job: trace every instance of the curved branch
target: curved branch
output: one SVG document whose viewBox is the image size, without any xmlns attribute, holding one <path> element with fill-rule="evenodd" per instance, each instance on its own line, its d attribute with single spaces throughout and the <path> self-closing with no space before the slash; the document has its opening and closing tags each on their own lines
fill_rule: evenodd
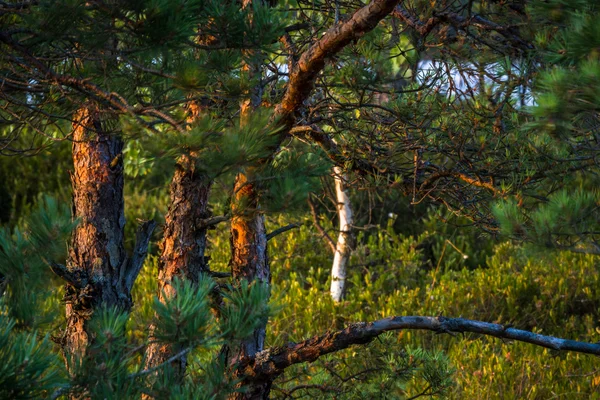
<svg viewBox="0 0 600 400">
<path fill-rule="evenodd" d="M 316 125 L 304 126 L 295 127 L 289 131 L 293 136 L 306 143 L 319 146 L 334 165 L 351 170 L 361 175 L 379 176 L 386 175 L 393 176 L 401 172 L 389 169 L 384 170 L 364 159 L 354 158 L 349 157 L 350 152 L 342 148 L 334 141 L 330 135 L 324 132 Z"/>
<path fill-rule="evenodd" d="M 440 333 L 475 333 L 505 339 L 520 341 L 559 351 L 571 351 L 596 355 L 600 355 L 600 343 L 593 344 L 543 335 L 498 324 L 459 318 L 416 316 L 406 316 L 404 317 L 392 317 L 368 323 L 363 322 L 351 324 L 346 329 L 314 337 L 299 343 L 289 343 L 282 347 L 268 349 L 242 361 L 240 367 L 247 380 L 273 379 L 279 375 L 288 367 L 294 364 L 314 361 L 324 355 L 348 348 L 353 345 L 369 343 L 378 336 L 388 331 L 411 329 L 428 330 Z"/>
<path fill-rule="evenodd" d="M 289 82 L 284 97 L 276 107 L 274 116 L 282 127 L 278 134 L 281 142 L 287 135 L 295 122 L 294 113 L 298 110 L 311 93 L 318 75 L 324 68 L 326 59 L 333 56 L 342 50 L 345 46 L 358 39 L 375 28 L 379 22 L 393 11 L 399 0 L 373 0 L 367 5 L 355 12 L 349 20 L 337 24 L 325 32 L 322 37 L 310 46 L 301 56 L 290 75 Z"/>
<path fill-rule="evenodd" d="M 285 226 L 279 228 L 267 234 L 267 241 L 273 238 L 278 235 L 286 232 L 292 229 L 299 228 L 301 224 L 296 223 L 292 223 Z"/>
</svg>

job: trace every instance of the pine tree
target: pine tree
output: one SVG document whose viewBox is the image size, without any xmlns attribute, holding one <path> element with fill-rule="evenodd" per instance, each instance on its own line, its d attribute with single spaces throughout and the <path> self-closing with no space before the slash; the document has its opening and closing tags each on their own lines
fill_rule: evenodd
<svg viewBox="0 0 600 400">
<path fill-rule="evenodd" d="M 147 397 L 268 398 L 273 381 L 291 365 L 310 361 L 353 345 L 368 343 L 389 330 L 427 329 L 439 332 L 475 332 L 554 348 L 600 354 L 600 346 L 548 337 L 494 324 L 441 317 L 394 317 L 369 323 L 350 324 L 347 328 L 276 348 L 266 347 L 270 272 L 265 214 L 307 191 L 302 180 L 325 174 L 333 166 L 343 174 L 355 174 L 362 184 L 399 189 L 416 203 L 427 197 L 468 218 L 487 231 L 497 232 L 523 214 L 546 229 L 539 237 L 555 234 L 575 218 L 558 214 L 568 207 L 580 212 L 593 206 L 593 196 L 554 198 L 552 210 L 531 214 L 536 205 L 520 199 L 558 190 L 551 180 L 563 173 L 594 172 L 590 162 L 561 163 L 550 157 L 579 155 L 579 146 L 594 154 L 591 130 L 573 139 L 571 123 L 586 130 L 589 118 L 581 123 L 579 109 L 566 111 L 556 142 L 544 137 L 531 141 L 521 128 L 531 117 L 520 109 L 539 60 L 531 45 L 534 32 L 510 24 L 538 16 L 518 3 L 459 2 L 437 8 L 419 0 L 410 10 L 395 0 L 374 0 L 364 4 L 310 5 L 305 12 L 280 13 L 295 6 L 254 1 L 237 2 L 164 0 L 103 2 L 62 0 L 0 3 L 0 39 L 1 114 L 4 152 L 21 152 L 20 139 L 32 137 L 36 148 L 65 135 L 73 142 L 73 216 L 77 224 L 67 223 L 64 215 L 37 217 L 60 225 L 54 231 L 30 221 L 27 240 L 17 231 L 2 238 L 4 294 L 2 304 L 8 327 L 0 336 L 16 357 L 5 363 L 20 372 L 0 382 L 0 388 L 13 397 L 39 396 L 97 398 Z M 126 254 L 123 147 L 126 141 L 139 143 L 159 159 L 175 162 L 159 264 L 159 285 L 149 339 L 140 345 L 127 337 L 127 323 L 132 307 L 132 290 L 146 255 L 154 226 L 152 221 L 141 223 L 132 253 Z M 67 369 L 61 369 L 46 340 L 33 340 L 34 314 L 41 306 L 24 289 L 39 286 L 46 263 L 65 282 L 66 329 L 54 338 L 62 347 Z M 218 285 L 212 280 L 206 242 L 209 228 L 229 219 L 231 235 L 231 280 Z M 594 35 L 595 5 L 583 2 L 571 12 L 576 22 L 564 62 L 577 62 L 591 51 L 579 48 L 577 40 Z M 435 394 L 447 389 L 449 368 L 439 357 L 428 357 L 416 351 L 401 359 L 410 378 L 416 371 L 410 359 L 418 358 L 430 371 L 424 378 Z M 236 177 L 225 215 L 212 217 L 210 201 L 216 178 L 229 174 Z M 73 228 L 65 267 L 46 243 L 66 243 L 53 237 Z M 192 353 L 202 360 L 202 372 L 187 367 Z M 596 65 L 580 67 L 593 84 Z M 513 198 L 519 200 L 499 208 L 492 212 L 493 202 Z M 533 117 L 545 117 L 544 105 L 552 106 L 551 95 Z M 540 19 L 550 32 L 556 26 L 542 15 Z M 522 226 L 508 232 L 526 239 Z M 319 156 L 315 166 L 307 155 Z M 555 87 L 541 87 L 550 95 Z"/>
</svg>

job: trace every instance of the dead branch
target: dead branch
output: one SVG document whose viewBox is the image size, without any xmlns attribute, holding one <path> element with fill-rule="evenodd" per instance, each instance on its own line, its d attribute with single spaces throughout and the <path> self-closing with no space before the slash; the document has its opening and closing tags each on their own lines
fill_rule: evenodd
<svg viewBox="0 0 600 400">
<path fill-rule="evenodd" d="M 498 324 L 459 318 L 416 316 L 406 316 L 404 317 L 392 317 L 367 323 L 355 323 L 340 331 L 330 332 L 320 336 L 316 336 L 299 343 L 289 343 L 285 346 L 268 349 L 242 361 L 241 369 L 248 380 L 273 379 L 279 375 L 288 367 L 295 364 L 314 361 L 324 355 L 342 350 L 357 344 L 366 344 L 385 332 L 408 329 L 433 331 L 439 333 L 475 333 L 499 338 L 519 341 L 559 351 L 570 351 L 589 354 L 600 355 L 600 343 L 589 343 L 543 335 Z"/>
<path fill-rule="evenodd" d="M 277 229 L 268 234 L 267 235 L 267 241 L 278 235 L 288 231 L 292 229 L 299 228 L 301 224 L 296 223 L 292 223 Z"/>
</svg>

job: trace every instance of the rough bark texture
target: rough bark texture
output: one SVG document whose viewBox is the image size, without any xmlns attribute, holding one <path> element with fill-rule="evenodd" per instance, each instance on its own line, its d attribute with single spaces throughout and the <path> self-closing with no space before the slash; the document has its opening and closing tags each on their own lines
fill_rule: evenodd
<svg viewBox="0 0 600 400">
<path fill-rule="evenodd" d="M 68 367 L 76 365 L 86 353 L 86 349 L 93 340 L 88 327 L 88 322 L 95 310 L 101 307 L 115 307 L 128 312 L 132 305 L 131 288 L 146 258 L 148 244 L 155 226 L 154 221 L 146 221 L 139 225 L 132 256 L 128 258 L 124 246 L 124 212 L 122 158 L 122 140 L 117 136 L 104 131 L 97 111 L 91 106 L 80 110 L 74 118 L 73 147 L 74 170 L 72 174 L 73 202 L 73 216 L 81 221 L 73 231 L 67 266 L 54 264 L 51 269 L 66 281 L 65 296 L 67 325 L 60 342 Z"/>
<path fill-rule="evenodd" d="M 165 221 L 159 266 L 158 287 L 158 298 L 162 302 L 177 295 L 172 283 L 177 277 L 197 285 L 201 273 L 209 273 L 208 259 L 205 255 L 207 240 L 207 231 L 210 226 L 207 221 L 211 214 L 209 208 L 208 201 L 212 180 L 206 173 L 196 167 L 197 154 L 192 153 L 182 155 L 177 162 L 170 188 L 170 205 Z M 187 363 L 187 352 L 182 353 L 182 349 L 170 344 L 153 343 L 146 349 L 146 369 L 153 369 L 180 354 L 171 363 L 178 384 L 183 380 Z M 198 118 L 201 111 L 200 105 L 193 101 L 187 104 L 188 112 L 187 122 L 191 123 Z M 151 325 L 150 330 L 152 339 L 155 327 Z"/>
<path fill-rule="evenodd" d="M 267 233 L 265 228 L 264 217 L 259 208 L 258 193 L 255 184 L 247 178 L 252 175 L 252 169 L 237 174 L 231 204 L 231 266 L 233 282 L 237 284 L 243 280 L 250 282 L 257 280 L 270 283 L 270 268 L 267 257 Z M 252 79 L 256 79 L 260 82 L 249 90 L 240 105 L 240 126 L 248 125 L 251 113 L 261 106 L 263 90 L 261 82 L 262 76 L 262 52 L 254 50 L 245 51 L 246 60 L 242 68 Z M 253 356 L 264 349 L 266 333 L 266 323 L 255 330 L 252 335 L 233 348 L 227 346 L 223 348 L 227 363 L 234 380 L 240 377 L 237 366 L 243 358 Z M 231 395 L 230 399 L 240 400 L 247 399 L 268 398 L 271 384 L 267 382 L 248 386 L 246 393 L 236 393 Z M 253 2 L 263 0 L 244 0 L 242 6 L 246 8 L 251 6 Z"/>
<path fill-rule="evenodd" d="M 170 207 L 165 219 L 164 234 L 159 269 L 159 277 L 158 298 L 162 302 L 176 294 L 171 282 L 177 277 L 197 284 L 200 274 L 208 272 L 208 264 L 205 255 L 207 226 L 204 221 L 211 216 L 208 206 L 208 197 L 212 181 L 206 174 L 195 169 L 195 160 L 193 155 L 184 155 L 178 161 L 170 189 Z M 147 355 L 146 368 L 152 368 L 163 363 L 182 350 L 169 345 L 155 343 L 148 346 Z M 182 379 L 185 371 L 187 355 L 183 355 L 171 363 L 177 378 Z"/>
<path fill-rule="evenodd" d="M 270 282 L 270 271 L 268 263 L 266 250 L 267 242 L 267 236 L 264 223 L 264 217 L 259 208 L 255 185 L 248 182 L 245 174 L 239 173 L 236 178 L 232 203 L 231 240 L 232 257 L 231 261 L 232 275 L 235 280 L 244 279 L 248 281 L 260 280 L 264 282 Z"/>
<path fill-rule="evenodd" d="M 354 242 L 352 234 L 353 216 L 350 201 L 345 182 L 346 178 L 341 169 L 337 165 L 334 169 L 334 176 L 337 205 L 339 224 L 339 234 L 335 249 L 334 259 L 332 267 L 330 293 L 334 302 L 340 302 L 344 295 L 347 269 Z"/>
<path fill-rule="evenodd" d="M 96 308 L 101 305 L 118 307 L 128 310 L 131 306 L 131 296 L 120 278 L 126 267 L 127 259 L 123 240 L 125 220 L 124 215 L 122 161 L 122 140 L 117 136 L 105 133 L 95 110 L 86 108 L 81 110 L 75 118 L 73 140 L 73 152 L 74 170 L 72 174 L 73 202 L 73 215 L 81 221 L 73 232 L 67 269 L 74 278 L 67 283 L 65 296 L 67 325 L 62 344 L 68 361 L 72 362 L 83 356 L 91 340 L 87 323 Z"/>
</svg>

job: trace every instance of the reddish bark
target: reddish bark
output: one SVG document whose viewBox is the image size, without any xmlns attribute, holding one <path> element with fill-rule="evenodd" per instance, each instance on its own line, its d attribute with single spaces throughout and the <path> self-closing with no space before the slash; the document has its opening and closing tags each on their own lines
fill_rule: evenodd
<svg viewBox="0 0 600 400">
<path fill-rule="evenodd" d="M 209 272 L 205 255 L 207 226 L 204 221 L 211 215 L 208 206 L 208 197 L 212 181 L 207 175 L 195 167 L 195 159 L 193 155 L 184 155 L 179 159 L 171 184 L 170 192 L 171 200 L 169 210 L 165 219 L 164 234 L 159 269 L 159 284 L 158 297 L 161 302 L 177 294 L 171 284 L 174 278 L 185 279 L 197 285 L 200 274 Z M 163 363 L 182 350 L 171 345 L 155 343 L 148 346 L 146 367 L 151 368 Z M 187 355 L 183 355 L 171 363 L 178 379 L 182 379 L 185 371 Z"/>
<path fill-rule="evenodd" d="M 302 55 L 291 72 L 285 95 L 275 109 L 275 116 L 283 127 L 279 134 L 282 141 L 288 133 L 295 121 L 295 115 L 312 91 L 318 75 L 324 68 L 326 60 L 339 52 L 350 43 L 357 40 L 367 33 L 374 29 L 381 20 L 392 12 L 399 1 L 395 0 L 374 0 L 354 13 L 351 18 L 346 21 L 337 24 L 325 32 L 323 36 L 309 47 Z"/>
<path fill-rule="evenodd" d="M 254 183 L 248 180 L 252 175 L 252 168 L 248 171 L 239 173 L 236 177 L 231 204 L 231 210 L 232 216 L 230 229 L 231 235 L 231 267 L 234 284 L 238 284 L 242 279 L 251 282 L 258 280 L 270 283 L 270 269 L 267 257 L 267 236 L 264 221 L 264 217 L 259 208 L 258 192 Z M 227 357 L 226 361 L 234 380 L 241 377 L 237 366 L 243 358 L 253 356 L 264 349 L 266 333 L 266 320 L 263 325 L 254 330 L 253 334 L 234 348 L 224 347 L 223 351 Z M 261 106 L 263 89 L 260 83 L 246 93 L 247 97 L 240 103 L 240 125 L 248 125 L 251 112 Z M 265 382 L 247 387 L 245 393 L 235 393 L 229 398 L 238 400 L 260 398 L 267 398 L 270 390 L 270 382 Z M 244 64 L 242 69 L 252 77 L 261 80 L 261 63 L 257 61 L 260 52 L 252 51 L 247 51 L 245 55 L 252 61 Z M 249 7 L 253 0 L 244 0 L 243 7 Z"/>
<path fill-rule="evenodd" d="M 270 283 L 270 269 L 267 254 L 267 236 L 264 221 L 264 217 L 259 208 L 257 190 L 254 184 L 250 182 L 245 174 L 239 173 L 236 178 L 231 206 L 232 213 L 231 226 L 231 249 L 232 253 L 231 264 L 232 275 L 235 283 L 244 280 L 251 282 L 257 280 Z M 252 357 L 263 350 L 266 336 L 266 324 L 254 331 L 252 336 L 246 339 L 235 349 L 224 348 L 228 364 L 232 370 L 234 380 L 241 377 L 241 372 L 237 367 L 242 360 L 248 357 Z M 268 398 L 271 381 L 256 382 L 246 387 L 247 392 L 234 394 L 229 397 L 236 400 Z"/>
<path fill-rule="evenodd" d="M 124 246 L 124 212 L 122 158 L 123 143 L 118 135 L 108 133 L 104 130 L 97 110 L 92 107 L 80 109 L 74 118 L 73 147 L 74 170 L 72 174 L 73 202 L 73 215 L 80 220 L 73 233 L 67 267 L 55 266 L 54 271 L 67 281 L 65 293 L 67 326 L 61 343 L 68 363 L 76 362 L 85 355 L 87 348 L 93 339 L 87 325 L 92 314 L 100 307 L 115 307 L 127 311 L 132 307 L 131 288 L 145 258 L 147 245 L 154 226 L 153 221 L 141 225 L 132 257 L 127 256 Z"/>
<path fill-rule="evenodd" d="M 159 264 L 158 289 L 158 299 L 163 302 L 177 294 L 172 284 L 173 280 L 177 278 L 197 284 L 201 273 L 209 273 L 208 259 L 205 255 L 207 241 L 207 230 L 210 226 L 207 221 L 211 214 L 208 205 L 208 201 L 212 180 L 206 173 L 196 167 L 197 154 L 183 154 L 177 162 L 170 188 L 170 205 L 165 220 L 164 231 Z M 146 350 L 146 368 L 155 368 L 180 353 L 182 349 L 171 344 L 151 343 Z M 176 378 L 180 383 L 184 376 L 187 363 L 187 352 L 170 362 Z M 188 123 L 192 123 L 200 115 L 201 107 L 195 101 L 187 104 L 188 114 Z M 150 329 L 152 338 L 155 327 L 151 325 Z"/>
<path fill-rule="evenodd" d="M 87 323 L 95 308 L 101 304 L 114 305 L 127 309 L 131 306 L 131 297 L 120 297 L 121 291 L 114 278 L 119 276 L 119 272 L 126 259 L 123 236 L 125 221 L 124 214 L 122 160 L 122 141 L 116 136 L 105 133 L 95 110 L 86 108 L 79 111 L 75 118 L 73 138 L 73 152 L 74 170 L 72 176 L 73 198 L 73 213 L 80 221 L 73 234 L 67 268 L 73 272 L 77 271 L 84 277 L 79 288 L 68 282 L 65 295 L 67 323 L 64 339 L 64 348 L 71 356 L 82 357 L 90 341 Z"/>
<path fill-rule="evenodd" d="M 304 53 L 291 72 L 285 95 L 275 110 L 275 118 L 280 128 L 278 141 L 272 149 L 273 154 L 287 135 L 295 122 L 295 114 L 310 94 L 319 73 L 324 68 L 326 59 L 334 55 L 350 43 L 373 29 L 379 21 L 391 12 L 398 1 L 388 0 L 374 0 L 368 5 L 358 10 L 348 21 L 338 24 L 329 30 Z M 258 199 L 258 190 L 253 182 L 251 173 L 240 173 L 236 178 L 232 203 L 231 240 L 232 255 L 231 264 L 234 281 L 244 279 L 251 281 L 258 279 L 270 283 L 270 270 L 267 257 L 267 236 L 264 224 L 264 217 L 260 211 Z M 265 326 L 256 330 L 251 338 L 246 339 L 238 349 L 223 349 L 227 354 L 229 367 L 233 368 L 235 377 L 242 377 L 244 372 L 237 368 L 244 360 L 253 357 L 264 349 Z M 231 399 L 267 399 L 273 379 L 260 380 L 254 380 L 245 387 L 246 392 L 233 394 Z M 252 93 L 251 102 L 242 105 L 242 122 L 251 109 L 250 105 L 257 108 L 261 101 Z"/>
</svg>

